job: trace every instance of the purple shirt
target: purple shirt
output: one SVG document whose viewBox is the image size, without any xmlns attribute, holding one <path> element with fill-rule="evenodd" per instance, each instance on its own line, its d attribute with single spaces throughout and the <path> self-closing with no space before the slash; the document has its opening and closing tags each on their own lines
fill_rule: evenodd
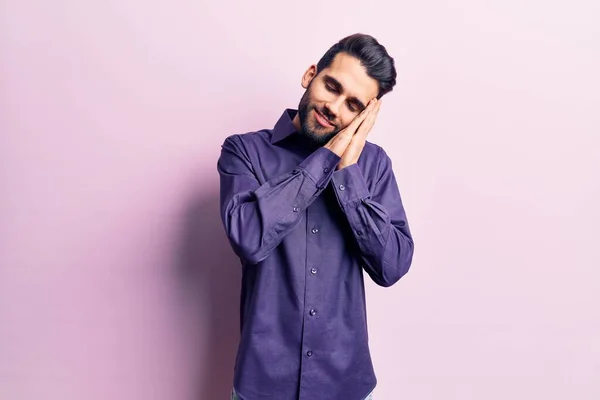
<svg viewBox="0 0 600 400">
<path fill-rule="evenodd" d="M 243 267 L 241 298 L 241 338 L 235 364 L 234 388 L 243 400 L 362 400 L 373 390 L 377 383 L 369 351 L 363 270 L 380 286 L 391 286 L 409 270 L 413 255 L 413 242 L 390 159 L 381 147 L 367 141 L 358 163 L 336 171 L 340 157 L 324 147 L 311 147 L 303 136 L 297 133 L 292 122 L 297 110 L 287 109 L 273 128 L 225 138 L 217 167 L 220 177 L 221 214 L 227 236 Z"/>
</svg>

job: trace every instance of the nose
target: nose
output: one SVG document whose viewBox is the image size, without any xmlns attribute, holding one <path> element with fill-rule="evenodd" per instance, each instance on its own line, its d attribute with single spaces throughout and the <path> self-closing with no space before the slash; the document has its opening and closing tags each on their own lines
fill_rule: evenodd
<svg viewBox="0 0 600 400">
<path fill-rule="evenodd" d="M 326 105 L 327 110 L 330 112 L 332 119 L 336 119 L 338 118 L 343 101 L 342 96 L 340 96 L 334 101 L 328 102 Z"/>
</svg>

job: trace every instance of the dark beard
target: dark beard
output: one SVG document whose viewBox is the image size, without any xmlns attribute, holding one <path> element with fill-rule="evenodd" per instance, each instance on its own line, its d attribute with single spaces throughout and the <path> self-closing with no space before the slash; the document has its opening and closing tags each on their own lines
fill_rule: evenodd
<svg viewBox="0 0 600 400">
<path fill-rule="evenodd" d="M 329 142 L 339 131 L 338 129 L 334 129 L 331 133 L 323 134 L 316 133 L 310 125 L 308 120 L 308 116 L 311 111 L 317 107 L 310 104 L 310 94 L 309 96 L 311 82 L 302 97 L 298 107 L 298 113 L 302 132 L 300 132 L 303 136 L 310 140 L 311 143 L 316 146 L 322 146 Z M 328 116 L 327 110 L 319 110 L 323 115 Z"/>
</svg>

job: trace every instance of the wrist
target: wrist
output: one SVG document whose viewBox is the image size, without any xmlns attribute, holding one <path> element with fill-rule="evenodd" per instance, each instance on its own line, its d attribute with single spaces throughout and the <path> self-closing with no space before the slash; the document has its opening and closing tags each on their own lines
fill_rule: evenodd
<svg viewBox="0 0 600 400">
<path fill-rule="evenodd" d="M 356 161 L 351 161 L 353 162 L 348 162 L 346 163 L 342 162 L 338 163 L 337 167 L 336 168 L 337 170 L 341 170 L 342 169 L 350 166 L 356 163 Z"/>
</svg>

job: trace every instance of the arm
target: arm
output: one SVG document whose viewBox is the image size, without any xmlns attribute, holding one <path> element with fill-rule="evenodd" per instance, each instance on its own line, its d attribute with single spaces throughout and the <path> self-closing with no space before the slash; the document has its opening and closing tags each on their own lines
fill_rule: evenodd
<svg viewBox="0 0 600 400">
<path fill-rule="evenodd" d="M 335 172 L 333 178 L 333 184 L 338 201 L 348 220 L 357 243 L 364 268 L 374 281 L 379 285 L 386 287 L 393 285 L 409 270 L 412 261 L 414 246 L 412 238 L 389 156 L 380 148 L 377 182 L 371 194 L 357 163 L 348 166 Z"/>
<path fill-rule="evenodd" d="M 327 185 L 340 158 L 337 154 L 324 147 L 319 148 L 309 156 L 292 171 L 273 178 L 261 185 L 257 179 L 239 136 L 234 135 L 227 138 L 223 144 L 217 167 L 220 177 L 220 210 L 226 233 L 235 253 L 241 258 L 253 264 L 259 263 L 267 257 L 270 253 L 299 222 L 304 211 L 318 196 Z"/>
</svg>

